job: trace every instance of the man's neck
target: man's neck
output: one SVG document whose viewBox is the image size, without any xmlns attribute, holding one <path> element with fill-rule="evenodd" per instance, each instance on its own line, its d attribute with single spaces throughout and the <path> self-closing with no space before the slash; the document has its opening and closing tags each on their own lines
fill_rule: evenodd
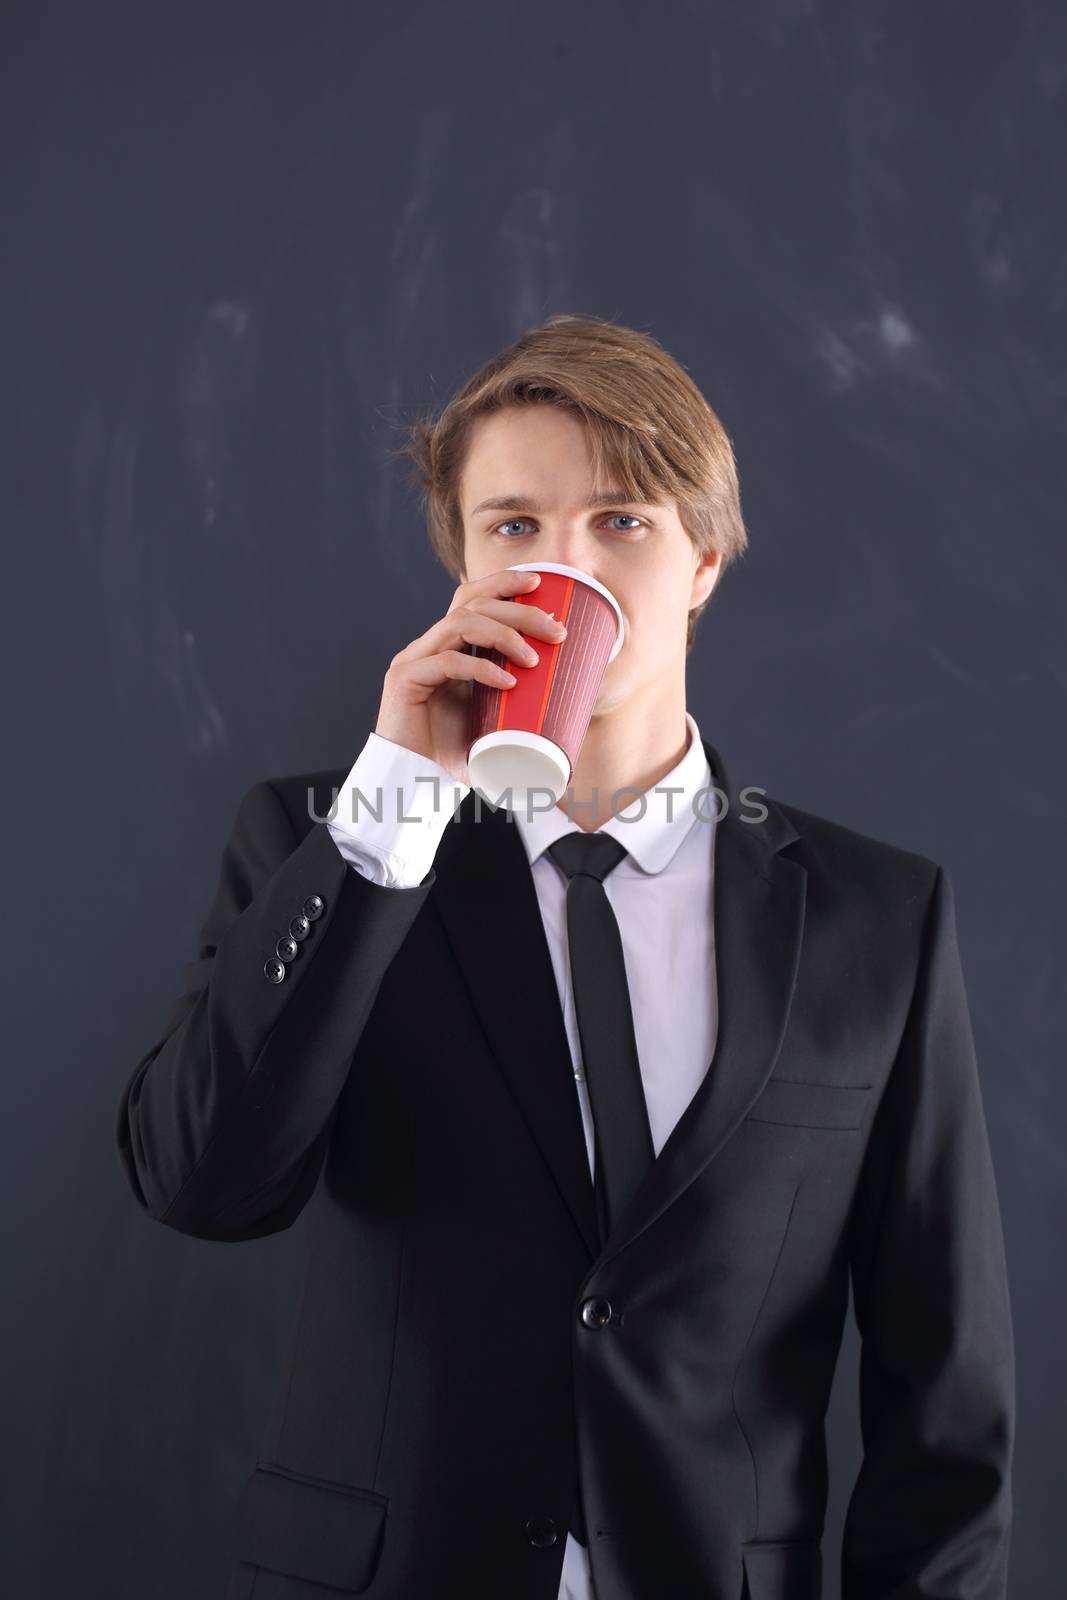
<svg viewBox="0 0 1067 1600">
<path fill-rule="evenodd" d="M 686 720 L 684 693 L 668 706 L 658 705 L 644 714 L 636 714 L 631 706 L 615 708 L 593 716 L 568 787 L 556 805 L 568 819 L 585 831 L 595 831 L 606 819 L 633 804 L 640 795 L 652 789 L 677 765 L 688 749 L 690 734 Z"/>
</svg>

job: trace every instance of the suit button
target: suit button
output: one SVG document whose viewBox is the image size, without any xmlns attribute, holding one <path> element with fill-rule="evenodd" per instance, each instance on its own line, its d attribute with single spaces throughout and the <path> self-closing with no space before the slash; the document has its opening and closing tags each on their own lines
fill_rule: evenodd
<svg viewBox="0 0 1067 1600">
<path fill-rule="evenodd" d="M 533 1545 L 540 1548 L 551 1547 L 558 1539 L 558 1529 L 554 1519 L 541 1517 L 528 1520 L 525 1525 L 528 1541 Z"/>
<path fill-rule="evenodd" d="M 325 902 L 319 894 L 313 894 L 303 901 L 302 912 L 311 921 L 316 920 L 322 915 L 325 908 Z"/>
<path fill-rule="evenodd" d="M 264 974 L 271 983 L 277 984 L 283 981 L 286 975 L 287 968 L 281 960 L 275 956 L 268 958 L 264 965 Z"/>
<path fill-rule="evenodd" d="M 303 914 L 299 914 L 290 921 L 289 932 L 294 940 L 301 941 L 307 937 L 310 930 L 309 920 Z"/>
<path fill-rule="evenodd" d="M 612 1314 L 611 1302 L 602 1298 L 591 1298 L 584 1302 L 581 1309 L 582 1322 L 589 1328 L 602 1328 L 610 1321 Z"/>
<path fill-rule="evenodd" d="M 293 960 L 298 950 L 298 946 L 295 940 L 287 936 L 282 936 L 276 943 L 276 953 L 284 963 Z"/>
</svg>

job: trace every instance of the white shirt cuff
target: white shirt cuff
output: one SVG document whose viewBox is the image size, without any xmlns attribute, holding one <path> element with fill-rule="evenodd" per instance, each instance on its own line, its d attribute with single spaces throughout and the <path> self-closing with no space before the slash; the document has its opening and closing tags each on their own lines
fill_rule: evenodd
<svg viewBox="0 0 1067 1600">
<path fill-rule="evenodd" d="M 443 831 L 471 787 L 456 780 L 443 766 L 371 731 L 365 745 L 339 790 L 335 807 L 325 825 L 343 857 L 365 876 L 387 887 L 410 887 L 419 885 L 431 869 Z"/>
</svg>

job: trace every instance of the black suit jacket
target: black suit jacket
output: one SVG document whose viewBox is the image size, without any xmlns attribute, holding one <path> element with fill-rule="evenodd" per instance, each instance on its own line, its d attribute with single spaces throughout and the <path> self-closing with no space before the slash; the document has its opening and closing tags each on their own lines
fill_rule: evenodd
<svg viewBox="0 0 1067 1600">
<path fill-rule="evenodd" d="M 730 798 L 715 837 L 718 1037 L 708 1073 L 602 1250 L 567 1038 L 531 871 L 515 821 L 470 794 L 444 831 L 433 868 L 416 888 L 384 888 L 346 865 L 322 821 L 347 768 L 258 781 L 241 801 L 199 948 L 161 1038 L 138 1064 L 121 1097 L 117 1142 L 132 1191 L 151 1217 L 196 1238 L 235 1243 L 288 1228 L 305 1209 L 308 1267 L 294 1344 L 240 1508 L 227 1600 L 330 1600 L 331 1595 L 555 1600 L 579 1466 L 598 1600 L 816 1600 L 827 1477 L 823 1421 L 852 1281 L 862 1345 L 863 1465 L 850 1503 L 843 1553 L 843 1600 L 1004 1600 L 1014 1397 L 1012 1335 L 1000 1223 L 948 878 L 936 863 L 765 797 L 766 819 L 738 797 L 716 748 L 704 741 L 716 783 Z M 277 948 L 296 920 L 298 951 L 277 983 Z"/>
</svg>

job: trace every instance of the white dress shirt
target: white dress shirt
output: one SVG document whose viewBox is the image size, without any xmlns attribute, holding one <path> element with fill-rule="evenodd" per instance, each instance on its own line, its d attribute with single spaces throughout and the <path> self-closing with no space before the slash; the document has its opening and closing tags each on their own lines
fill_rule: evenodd
<svg viewBox="0 0 1067 1600">
<path fill-rule="evenodd" d="M 619 924 L 637 1045 L 654 1149 L 657 1155 L 704 1077 L 713 1054 L 718 1021 L 713 914 L 714 826 L 718 802 L 696 720 L 686 711 L 689 745 L 679 762 L 656 786 L 604 821 L 598 831 L 612 834 L 629 852 L 604 880 L 604 889 Z M 415 887 L 429 872 L 444 828 L 469 790 L 440 765 L 372 732 L 346 779 L 326 825 L 345 860 L 356 870 L 384 886 Z M 591 1174 L 595 1171 L 592 1111 L 581 1068 L 581 1051 L 567 957 L 566 878 L 545 849 L 563 834 L 582 830 L 561 805 L 549 806 L 547 794 L 511 813 L 530 861 L 570 1046 Z M 558 1600 L 593 1600 L 594 1592 L 586 1550 L 568 1533 Z"/>
</svg>

